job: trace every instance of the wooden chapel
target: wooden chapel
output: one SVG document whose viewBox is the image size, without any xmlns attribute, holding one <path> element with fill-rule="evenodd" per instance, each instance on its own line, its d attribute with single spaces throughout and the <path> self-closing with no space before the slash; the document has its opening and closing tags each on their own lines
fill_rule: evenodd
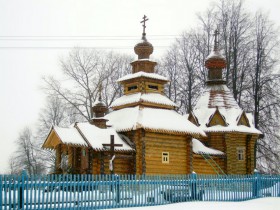
<svg viewBox="0 0 280 210">
<path fill-rule="evenodd" d="M 200 140 L 206 145 L 225 153 L 221 156 L 214 156 L 197 151 L 194 153 L 193 160 L 193 168 L 197 173 L 210 174 L 218 173 L 219 174 L 252 174 L 255 168 L 255 157 L 256 159 L 255 148 L 256 142 L 262 133 L 254 127 L 253 118 L 252 113 L 246 113 L 238 104 L 230 91 L 226 85 L 226 81 L 222 78 L 222 71 L 226 66 L 226 60 L 221 54 L 218 44 L 218 30 L 216 30 L 213 50 L 206 59 L 205 66 L 208 70 L 208 77 L 205 88 L 202 95 L 191 113 L 189 114 L 188 119 L 196 125 L 203 129 L 203 131 L 207 134 L 207 138 Z"/>
</svg>

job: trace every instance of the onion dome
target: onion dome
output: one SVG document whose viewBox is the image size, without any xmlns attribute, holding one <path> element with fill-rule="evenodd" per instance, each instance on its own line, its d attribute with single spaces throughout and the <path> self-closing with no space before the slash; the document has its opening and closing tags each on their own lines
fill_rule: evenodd
<svg viewBox="0 0 280 210">
<path fill-rule="evenodd" d="M 222 77 L 222 68 L 223 70 L 226 66 L 226 61 L 225 57 L 221 54 L 219 49 L 218 46 L 218 35 L 219 33 L 217 29 L 216 29 L 214 34 L 215 38 L 214 43 L 214 48 L 213 50 L 206 59 L 205 62 L 205 66 L 208 70 L 208 77 L 207 84 L 224 84 L 225 82 Z"/>
<path fill-rule="evenodd" d="M 96 116 L 91 119 L 90 123 L 98 127 L 103 129 L 107 128 L 106 122 L 108 121 L 104 116 L 108 113 L 108 109 L 106 105 L 102 102 L 101 93 L 102 87 L 100 84 L 99 91 L 99 97 L 95 102 L 93 105 L 92 110 L 92 111 L 95 115 Z"/>
<path fill-rule="evenodd" d="M 219 50 L 213 50 L 207 58 L 206 57 L 205 63 L 205 67 L 209 69 L 214 68 L 225 68 L 226 66 L 226 59 L 221 54 Z"/>
<path fill-rule="evenodd" d="M 98 99 L 97 99 L 93 105 L 92 110 L 95 115 L 96 118 L 104 117 L 105 115 L 108 111 L 108 109 L 104 102 L 100 101 L 102 100 L 101 98 L 101 94 L 100 94 Z"/>
<path fill-rule="evenodd" d="M 94 103 L 92 107 L 92 110 L 95 115 L 95 118 L 103 118 L 108 111 L 108 109 L 104 102 L 102 102 L 101 92 L 102 90 L 102 85 L 100 85 L 99 88 L 98 93 L 99 91 L 99 96 L 97 100 Z"/>
<path fill-rule="evenodd" d="M 216 68 L 221 68 L 221 69 L 226 67 L 226 60 L 224 56 L 222 56 L 218 47 L 219 42 L 218 41 L 218 35 L 219 33 L 217 29 L 216 29 L 214 34 L 215 38 L 214 43 L 214 48 L 213 50 L 206 59 L 205 62 L 205 67 L 209 69 Z"/>
<path fill-rule="evenodd" d="M 138 59 L 149 59 L 149 57 L 153 52 L 153 45 L 149 42 L 147 41 L 146 37 L 146 33 L 143 33 L 142 36 L 142 41 L 135 45 L 134 50 L 134 52 L 138 55 Z"/>
</svg>

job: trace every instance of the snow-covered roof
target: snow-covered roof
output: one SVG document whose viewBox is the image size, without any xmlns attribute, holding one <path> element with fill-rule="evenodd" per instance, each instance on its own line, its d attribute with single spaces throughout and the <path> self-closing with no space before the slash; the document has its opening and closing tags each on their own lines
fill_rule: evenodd
<svg viewBox="0 0 280 210">
<path fill-rule="evenodd" d="M 98 97 L 92 105 L 93 106 L 94 106 L 98 104 L 103 104 L 101 105 L 106 106 L 104 102 L 100 101 Z"/>
<path fill-rule="evenodd" d="M 184 118 L 184 117 L 173 110 L 162 109 L 156 108 L 141 108 L 138 106 L 134 107 L 126 108 L 114 111 L 105 116 L 109 119 L 108 124 L 112 125 L 116 130 L 118 132 L 124 131 L 135 130 L 139 128 L 142 128 L 159 132 L 173 132 L 190 134 L 194 134 L 202 136 L 205 136 L 205 133 L 199 128 Z"/>
<path fill-rule="evenodd" d="M 85 142 L 83 138 L 75 127 L 63 128 L 56 126 L 54 126 L 53 129 L 58 136 L 62 143 L 63 142 L 65 144 L 70 144 L 80 146 L 88 146 L 86 142 Z"/>
<path fill-rule="evenodd" d="M 138 59 L 133 61 L 132 63 L 138 61 L 148 61 L 155 62 L 155 61 L 149 58 L 141 58 L 143 59 Z"/>
<path fill-rule="evenodd" d="M 192 141 L 192 149 L 194 153 L 199 154 L 217 155 L 224 155 L 224 153 L 223 152 L 212 148 L 206 147 L 203 143 L 198 140 L 193 138 Z"/>
<path fill-rule="evenodd" d="M 67 128 L 61 128 L 57 126 L 56 125 L 53 129 L 58 136 L 62 143 L 80 146 L 91 147 L 97 150 L 101 150 L 105 149 L 102 144 L 109 144 L 110 142 L 110 136 L 114 134 L 114 140 L 116 144 L 123 144 L 123 146 L 121 147 L 115 147 L 115 150 L 119 150 L 126 151 L 133 150 L 128 144 L 121 139 L 121 138 L 113 128 L 102 129 L 95 126 L 87 122 L 85 123 L 76 123 Z M 90 145 L 87 144 L 89 143 Z"/>
<path fill-rule="evenodd" d="M 123 105 L 136 103 L 141 101 L 146 102 L 158 104 L 162 105 L 166 105 L 176 107 L 178 106 L 175 103 L 165 96 L 158 93 L 149 93 L 145 94 L 139 93 L 134 93 L 136 94 L 125 95 L 115 100 L 111 105 L 111 107 L 123 106 L 121 105 Z"/>
<path fill-rule="evenodd" d="M 225 57 L 221 54 L 219 50 L 214 50 L 212 51 L 211 51 L 209 55 L 206 57 L 206 61 L 211 58 L 216 58 L 225 59 Z"/>
<path fill-rule="evenodd" d="M 235 100 L 231 92 L 226 85 L 207 85 L 202 94 L 195 107 L 195 109 L 206 108 L 206 107 L 211 108 L 217 108 L 215 107 L 224 108 L 239 108 L 239 106 Z"/>
<path fill-rule="evenodd" d="M 77 123 L 77 127 L 81 132 L 92 147 L 94 149 L 102 150 L 104 148 L 102 144 L 106 144 L 110 143 L 110 136 L 113 135 L 114 135 L 114 142 L 117 144 L 123 144 L 123 146 L 121 147 L 116 147 L 115 150 L 131 150 L 132 148 L 124 142 L 113 128 L 102 129 L 95 126 L 89 123 Z"/>
<path fill-rule="evenodd" d="M 254 127 L 253 119 L 250 113 L 245 113 L 251 127 L 249 127 L 242 125 L 238 125 L 238 121 L 243 111 L 239 106 L 235 100 L 232 94 L 226 85 L 208 85 L 205 89 L 202 95 L 193 110 L 193 113 L 197 119 L 200 126 L 205 132 L 237 132 L 254 133 L 261 134 L 261 132 Z M 206 127 L 213 115 L 217 109 L 221 114 L 224 118 L 228 126 L 214 125 L 216 126 Z"/>
<path fill-rule="evenodd" d="M 136 78 L 143 77 L 154 79 L 156 79 L 164 81 L 170 81 L 165 77 L 155 73 L 148 73 L 141 71 L 139 71 L 139 72 L 131 74 L 126 75 L 123 77 L 117 80 L 117 82 L 120 82 Z"/>
</svg>

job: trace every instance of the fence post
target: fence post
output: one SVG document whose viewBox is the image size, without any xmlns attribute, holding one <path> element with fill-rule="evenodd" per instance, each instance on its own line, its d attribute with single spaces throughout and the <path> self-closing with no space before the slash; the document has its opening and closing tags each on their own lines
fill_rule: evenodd
<svg viewBox="0 0 280 210">
<path fill-rule="evenodd" d="M 191 196 L 192 200 L 196 200 L 197 196 L 197 174 L 193 171 L 191 175 Z"/>
<path fill-rule="evenodd" d="M 24 205 L 24 185 L 25 179 L 27 175 L 25 170 L 23 170 L 21 174 L 21 178 L 19 183 L 18 198 L 18 203 L 19 209 L 23 209 Z"/>
<path fill-rule="evenodd" d="M 251 187 L 253 187 L 252 191 L 253 197 L 258 198 L 260 197 L 259 193 L 260 187 L 260 177 L 261 179 L 260 174 L 255 168 L 254 173 L 253 186 Z"/>
<path fill-rule="evenodd" d="M 119 203 L 120 201 L 120 177 L 117 175 L 115 175 L 116 180 L 115 178 L 116 184 L 116 202 Z"/>
<path fill-rule="evenodd" d="M 3 195 L 2 197 L 3 185 L 2 187 L 3 183 L 3 182 L 2 178 L 3 180 L 2 175 L 0 175 L 0 207 L 2 207 L 3 203 L 2 205 L 2 201 Z"/>
</svg>

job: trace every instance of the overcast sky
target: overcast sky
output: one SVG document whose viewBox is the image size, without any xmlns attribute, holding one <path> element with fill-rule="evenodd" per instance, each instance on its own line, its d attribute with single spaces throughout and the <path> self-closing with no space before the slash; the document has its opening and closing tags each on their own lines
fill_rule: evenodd
<svg viewBox="0 0 280 210">
<path fill-rule="evenodd" d="M 0 0 L 0 93 L 1 97 L 0 108 L 1 123 L 0 132 L 0 173 L 8 172 L 8 160 L 15 147 L 15 142 L 20 131 L 26 126 L 35 127 L 39 112 L 44 105 L 44 94 L 40 88 L 43 75 L 58 75 L 60 70 L 59 58 L 67 55 L 71 48 L 76 46 L 87 47 L 95 47 L 127 53 L 134 55 L 133 48 L 141 36 L 142 30 L 140 22 L 144 14 L 148 16 L 149 20 L 147 24 L 147 37 L 154 46 L 154 58 L 159 58 L 173 41 L 175 36 L 197 23 L 196 14 L 205 10 L 211 4 L 211 0 L 197 0 L 193 1 L 183 0 L 92 0 L 23 0 Z M 270 17 L 279 27 L 280 23 L 280 0 L 248 0 L 244 2 L 249 11 L 254 11 L 261 9 L 270 13 Z"/>
</svg>

